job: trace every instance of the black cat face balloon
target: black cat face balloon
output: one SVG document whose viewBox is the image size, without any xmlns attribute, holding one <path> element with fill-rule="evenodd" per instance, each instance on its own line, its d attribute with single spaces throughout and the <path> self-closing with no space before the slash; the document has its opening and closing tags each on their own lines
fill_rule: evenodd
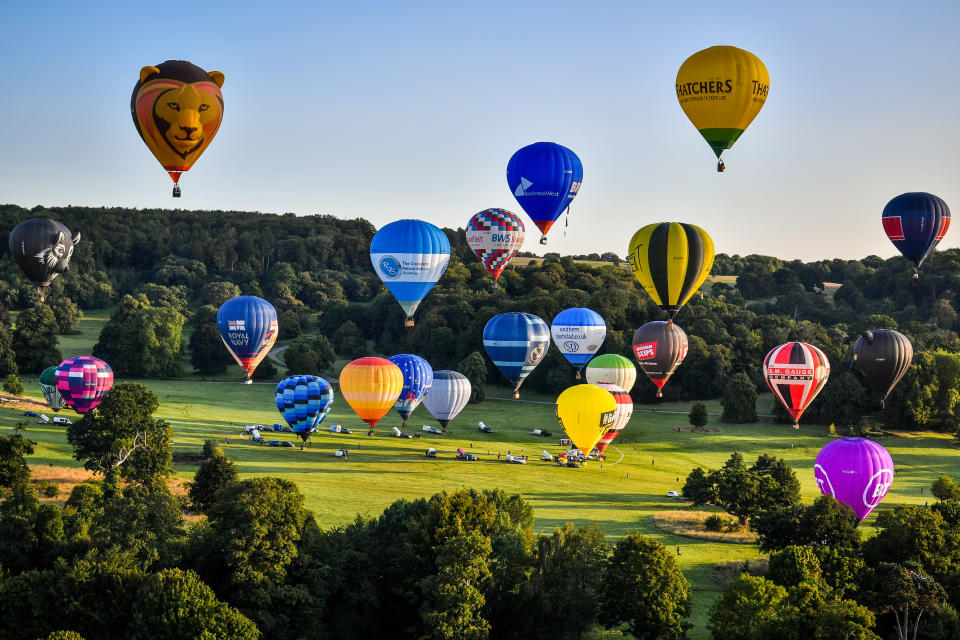
<svg viewBox="0 0 960 640">
<path fill-rule="evenodd" d="M 39 287 L 47 287 L 60 273 L 67 271 L 75 246 L 80 242 L 80 233 L 72 236 L 70 230 L 60 222 L 44 218 L 31 218 L 20 223 L 12 231 L 9 238 L 9 248 L 14 259 L 26 276 Z"/>
</svg>

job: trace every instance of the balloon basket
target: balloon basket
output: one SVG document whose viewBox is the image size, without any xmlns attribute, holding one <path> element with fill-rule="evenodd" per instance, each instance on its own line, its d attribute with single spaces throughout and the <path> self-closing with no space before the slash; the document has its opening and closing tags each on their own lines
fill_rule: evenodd
<svg viewBox="0 0 960 640">
<path fill-rule="evenodd" d="M 497 281 L 495 280 L 492 287 L 494 289 L 498 289 L 499 287 L 499 285 Z"/>
<path fill-rule="evenodd" d="M 723 161 L 719 159 L 717 166 L 717 172 L 721 173 L 725 171 L 725 165 Z"/>
<path fill-rule="evenodd" d="M 799 428 L 799 427 L 798 423 L 794 423 L 793 428 L 794 430 L 798 430 Z"/>
<path fill-rule="evenodd" d="M 252 379 L 249 379 L 249 378 L 244 381 L 244 384 L 252 384 Z"/>
<path fill-rule="evenodd" d="M 411 327 L 415 326 L 415 322 L 413 318 L 408 316 L 405 320 L 404 325 L 406 327 Z"/>
<path fill-rule="evenodd" d="M 581 380 L 581 372 L 578 370 L 576 373 L 576 378 L 577 380 Z"/>
<path fill-rule="evenodd" d="M 540 241 L 539 241 L 541 245 L 546 245 L 547 243 L 547 237 L 548 236 L 544 235 L 540 238 Z"/>
<path fill-rule="evenodd" d="M 181 197 L 181 189 L 179 184 L 175 184 L 173 187 L 172 196 L 173 197 L 177 198 Z"/>
<path fill-rule="evenodd" d="M 658 391 L 656 395 L 657 398 L 662 398 L 662 392 L 660 391 Z"/>
<path fill-rule="evenodd" d="M 514 399 L 519 399 L 519 392 L 517 391 L 515 391 L 513 395 Z"/>
</svg>

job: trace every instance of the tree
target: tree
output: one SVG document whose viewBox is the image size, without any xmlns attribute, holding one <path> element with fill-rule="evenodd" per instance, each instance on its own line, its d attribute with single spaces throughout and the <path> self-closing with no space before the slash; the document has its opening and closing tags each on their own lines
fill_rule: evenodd
<svg viewBox="0 0 960 640">
<path fill-rule="evenodd" d="M 68 297 L 62 296 L 58 296 L 50 303 L 50 307 L 53 313 L 58 326 L 58 330 L 60 334 L 69 334 L 76 323 L 82 319 L 83 313 L 79 307 Z"/>
<path fill-rule="evenodd" d="M 702 427 L 706 425 L 709 418 L 706 406 L 702 403 L 697 402 L 693 404 L 688 416 L 689 424 L 696 427 Z"/>
<path fill-rule="evenodd" d="M 231 282 L 219 281 L 215 281 L 206 284 L 202 287 L 200 297 L 204 304 L 213 306 L 216 309 L 225 302 L 233 298 L 241 295 L 240 288 L 235 284 Z"/>
<path fill-rule="evenodd" d="M 718 499 L 715 488 L 711 480 L 701 467 L 697 467 L 690 472 L 682 489 L 681 493 L 683 497 L 693 501 L 694 506 L 715 503 Z"/>
<path fill-rule="evenodd" d="M 19 370 L 17 364 L 16 356 L 13 350 L 13 337 L 8 325 L 0 321 L 0 377 L 5 377 L 11 374 L 18 374 Z"/>
<path fill-rule="evenodd" d="M 892 612 L 896 620 L 897 640 L 910 640 L 917 637 L 919 626 L 924 613 L 935 616 L 946 603 L 946 594 L 941 586 L 916 563 L 908 562 L 903 564 L 882 562 L 876 569 L 876 590 L 873 595 L 875 606 L 882 612 Z"/>
<path fill-rule="evenodd" d="M 756 387 L 747 374 L 741 372 L 734 375 L 725 386 L 721 401 L 723 408 L 721 421 L 727 423 L 753 423 L 758 421 L 756 409 Z"/>
<path fill-rule="evenodd" d="M 61 630 L 50 633 L 44 640 L 84 640 L 84 638 L 78 633 L 74 631 L 64 630 Z"/>
<path fill-rule="evenodd" d="M 776 618 L 778 604 L 788 596 L 786 589 L 764 578 L 742 573 L 711 607 L 708 625 L 714 640 L 753 640 L 756 628 L 765 622 Z"/>
<path fill-rule="evenodd" d="M 481 588 L 491 575 L 487 560 L 492 551 L 490 539 L 475 530 L 446 539 L 437 552 L 437 573 L 424 579 L 420 584 L 425 597 L 420 610 L 423 627 L 421 638 L 432 640 L 484 640 L 489 637 L 490 624 L 481 616 L 485 601 Z"/>
<path fill-rule="evenodd" d="M 8 487 L 27 482 L 30 477 L 30 469 L 25 457 L 34 453 L 34 447 L 37 443 L 25 438 L 18 433 L 6 436 L 0 436 L 0 487 Z"/>
<path fill-rule="evenodd" d="M 188 303 L 189 292 L 188 288 L 182 285 L 168 286 L 161 285 L 153 282 L 148 282 L 137 288 L 134 295 L 138 296 L 141 294 L 145 296 L 152 307 L 164 307 L 173 309 L 184 315 L 188 313 L 189 301 Z"/>
<path fill-rule="evenodd" d="M 838 548 L 845 547 L 854 548 L 858 546 L 861 538 L 856 515 L 849 506 L 841 503 L 831 496 L 820 496 L 809 506 L 794 504 L 782 505 L 761 511 L 751 520 L 751 529 L 757 532 L 759 545 L 762 551 L 772 551 L 795 545 Z"/>
<path fill-rule="evenodd" d="M 336 355 L 329 341 L 324 335 L 307 335 L 299 338 L 290 345 L 283 353 L 284 362 L 290 375 L 320 375 L 323 371 L 331 371 L 336 359 Z"/>
<path fill-rule="evenodd" d="M 633 532 L 622 538 L 614 548 L 603 575 L 602 602 L 609 603 L 617 602 L 619 606 L 603 606 L 600 611 L 600 622 L 608 626 L 626 623 L 629 631 L 639 640 L 663 640 L 684 638 L 689 625 L 686 620 L 690 613 L 691 588 L 669 551 L 661 543 Z"/>
<path fill-rule="evenodd" d="M 360 356 L 366 349 L 366 343 L 356 323 L 351 320 L 347 320 L 346 322 L 342 323 L 334 333 L 332 343 L 337 354 L 349 358 L 355 358 Z"/>
<path fill-rule="evenodd" d="M 98 407 L 67 427 L 67 440 L 74 448 L 74 458 L 84 463 L 84 468 L 104 475 L 108 480 L 116 478 L 137 482 L 146 482 L 156 478 L 163 478 L 170 474 L 172 429 L 167 421 L 152 417 L 159 405 L 157 396 L 139 382 L 124 382 L 115 386 Z"/>
<path fill-rule="evenodd" d="M 485 394 L 483 385 L 486 381 L 487 375 L 487 370 L 484 358 L 478 351 L 473 351 L 458 364 L 458 371 L 469 379 L 471 386 L 471 392 L 470 403 L 479 403 L 484 400 Z"/>
<path fill-rule="evenodd" d="M 50 504 L 40 504 L 36 488 L 24 482 L 13 486 L 0 503 L 0 564 L 8 574 L 18 574 L 26 571 L 51 568 L 61 553 L 65 542 L 64 526 L 60 507 Z"/>
<path fill-rule="evenodd" d="M 194 369 L 205 375 L 213 375 L 225 373 L 233 360 L 221 337 L 216 323 L 217 309 L 209 305 L 198 308 L 191 320 L 193 327 L 189 342 L 191 363 Z"/>
<path fill-rule="evenodd" d="M 153 307 L 143 293 L 136 296 L 125 296 L 104 327 L 93 350 L 93 355 L 110 363 L 115 373 L 122 376 L 141 377 L 169 377 L 181 375 L 181 349 L 182 331 L 185 321 L 184 315 L 172 307 Z"/>
<path fill-rule="evenodd" d="M 286 309 L 278 312 L 279 338 L 283 340 L 296 338 L 300 336 L 302 332 L 299 315 L 294 309 Z"/>
<path fill-rule="evenodd" d="M 818 558 L 812 547 L 792 545 L 770 555 L 769 570 L 766 577 L 777 584 L 786 587 L 796 586 L 804 582 L 817 583 L 821 580 L 822 572 Z"/>
<path fill-rule="evenodd" d="M 20 373 L 29 374 L 37 374 L 52 364 L 59 364 L 63 359 L 61 353 L 57 347 L 59 330 L 55 317 L 50 307 L 44 304 L 39 304 L 21 312 L 17 319 L 16 328 L 13 333 L 12 346 L 15 353 L 17 367 Z"/>
<path fill-rule="evenodd" d="M 214 503 L 217 492 L 228 485 L 236 481 L 238 476 L 235 464 L 229 460 L 220 447 L 213 440 L 206 440 L 203 450 L 204 459 L 201 461 L 193 480 L 189 485 L 189 498 L 194 508 L 201 512 L 205 511 Z"/>
<path fill-rule="evenodd" d="M 960 500 L 960 485 L 950 477 L 946 475 L 941 475 L 933 484 L 931 488 L 931 492 L 939 501 Z"/>
<path fill-rule="evenodd" d="M 6 378 L 3 385 L 3 391 L 11 395 L 20 396 L 24 394 L 24 388 L 17 375 L 11 373 Z"/>
</svg>

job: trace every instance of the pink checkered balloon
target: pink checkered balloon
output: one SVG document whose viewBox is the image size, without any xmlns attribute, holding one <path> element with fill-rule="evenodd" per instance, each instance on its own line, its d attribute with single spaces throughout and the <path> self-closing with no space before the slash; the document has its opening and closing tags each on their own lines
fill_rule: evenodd
<svg viewBox="0 0 960 640">
<path fill-rule="evenodd" d="M 112 370 L 108 364 L 102 360 L 89 356 L 80 356 L 65 360 L 58 367 L 56 373 L 56 387 L 67 405 L 72 408 L 78 413 L 85 414 L 97 406 L 109 392 L 113 385 L 114 375 Z"/>
</svg>

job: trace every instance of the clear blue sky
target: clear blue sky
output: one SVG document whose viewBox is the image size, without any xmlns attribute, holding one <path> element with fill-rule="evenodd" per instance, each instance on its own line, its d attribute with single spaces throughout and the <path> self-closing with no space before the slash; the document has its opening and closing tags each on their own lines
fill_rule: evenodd
<svg viewBox="0 0 960 640">
<path fill-rule="evenodd" d="M 945 199 L 960 216 L 960 92 L 959 3 L 891 3 L 583 2 L 272 2 L 178 3 L 29 1 L 7 0 L 0 5 L 0 62 L 4 75 L 0 119 L 0 203 L 234 209 L 365 217 L 378 226 L 403 216 L 457 228 L 481 208 L 503 207 L 522 213 L 506 185 L 505 166 L 513 151 L 534 141 L 552 140 L 572 148 L 583 160 L 584 178 L 565 237 L 562 222 L 551 232 L 548 250 L 564 253 L 626 252 L 630 235 L 639 227 L 655 221 L 689 221 L 707 229 L 721 252 L 805 259 L 895 254 L 878 220 L 885 202 L 904 191 L 930 191 Z M 183 180 L 184 198 L 172 200 L 169 180 L 138 137 L 129 114 L 129 97 L 141 66 L 185 58 L 208 70 L 224 71 L 225 118 L 215 141 Z M 678 67 L 689 54 L 715 44 L 732 44 L 752 51 L 764 61 L 772 79 L 767 104 L 747 132 L 726 155 L 728 172 L 717 175 L 711 151 L 681 111 L 672 88 Z M 960 247 L 960 228 L 951 229 L 940 247 Z M 529 224 L 525 250 L 541 251 L 533 224 Z"/>
</svg>

